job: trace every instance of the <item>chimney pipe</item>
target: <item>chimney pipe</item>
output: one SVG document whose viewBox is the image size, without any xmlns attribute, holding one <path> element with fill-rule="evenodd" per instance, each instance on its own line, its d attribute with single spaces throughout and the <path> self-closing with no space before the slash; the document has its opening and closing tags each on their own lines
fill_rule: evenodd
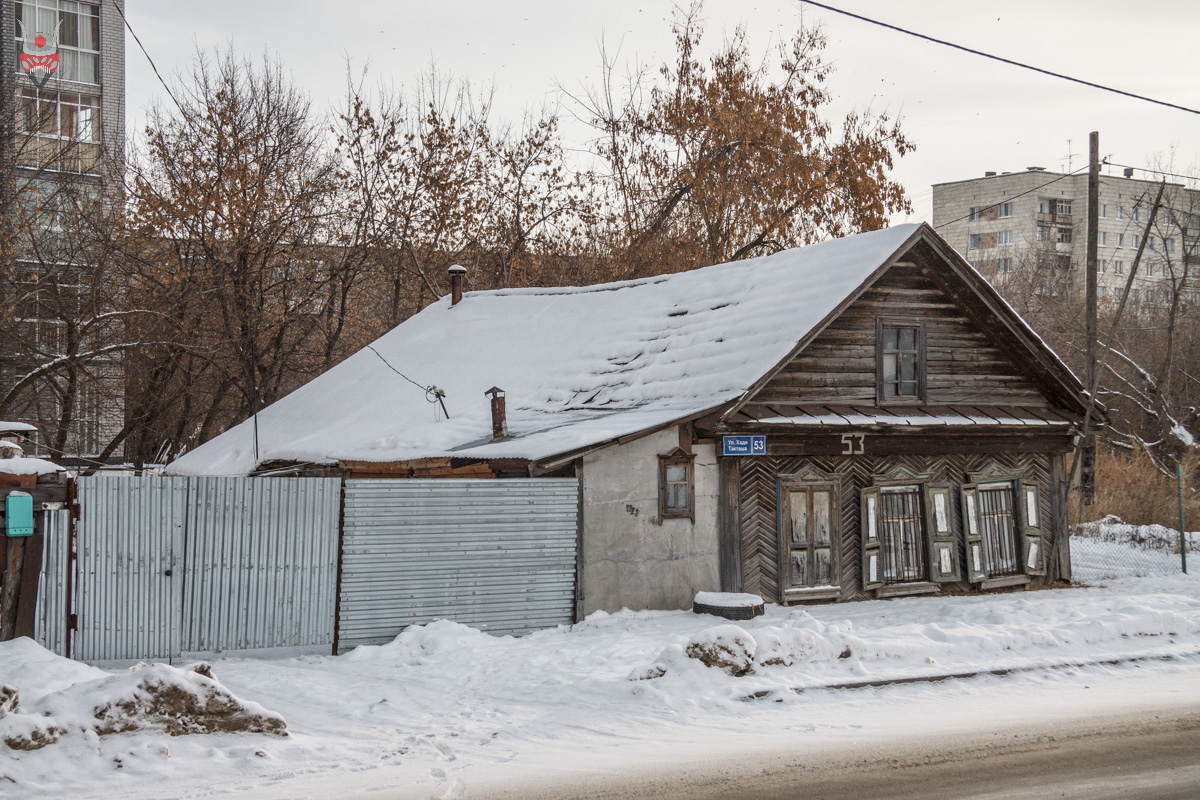
<svg viewBox="0 0 1200 800">
<path fill-rule="evenodd" d="M 467 271 L 462 265 L 455 264 L 448 267 L 448 272 L 451 284 L 451 306 L 457 305 L 462 300 L 463 292 L 463 278 Z"/>
<path fill-rule="evenodd" d="M 506 415 L 505 394 L 502 390 L 495 386 L 484 393 L 491 398 L 491 407 L 493 442 L 508 437 Z"/>
</svg>

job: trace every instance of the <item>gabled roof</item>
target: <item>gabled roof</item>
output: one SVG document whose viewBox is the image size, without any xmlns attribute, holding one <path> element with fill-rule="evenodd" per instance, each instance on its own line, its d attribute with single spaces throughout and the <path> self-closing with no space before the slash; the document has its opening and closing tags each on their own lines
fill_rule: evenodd
<svg viewBox="0 0 1200 800">
<path fill-rule="evenodd" d="M 926 225 L 903 225 L 753 259 L 647 279 L 581 287 L 518 289 L 468 293 L 456 307 L 444 297 L 332 369 L 258 414 L 259 456 L 255 460 L 253 419 L 246 421 L 172 463 L 173 474 L 248 474 L 259 464 L 278 460 L 323 463 L 342 461 L 391 462 L 433 457 L 547 460 L 714 410 L 743 397 L 875 276 L 920 239 L 940 240 Z M 509 437 L 493 443 L 487 390 L 494 385 L 506 392 Z M 444 390 L 449 419 L 439 419 L 440 407 L 397 371 L 423 386 L 434 384 Z M 1030 338 L 1037 337 L 1017 319 Z"/>
</svg>

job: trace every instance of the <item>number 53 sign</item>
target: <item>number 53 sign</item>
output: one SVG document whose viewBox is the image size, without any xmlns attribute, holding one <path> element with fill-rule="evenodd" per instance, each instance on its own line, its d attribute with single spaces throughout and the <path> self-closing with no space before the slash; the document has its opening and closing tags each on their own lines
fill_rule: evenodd
<svg viewBox="0 0 1200 800">
<path fill-rule="evenodd" d="M 845 434 L 841 436 L 841 441 L 844 447 L 842 451 L 842 455 L 851 455 L 864 454 L 865 450 L 864 444 L 865 440 L 865 434 Z"/>
</svg>

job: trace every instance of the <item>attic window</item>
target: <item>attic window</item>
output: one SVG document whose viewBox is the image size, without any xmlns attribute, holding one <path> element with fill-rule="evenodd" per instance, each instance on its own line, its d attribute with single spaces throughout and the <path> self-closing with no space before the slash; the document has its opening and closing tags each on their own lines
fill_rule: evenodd
<svg viewBox="0 0 1200 800">
<path fill-rule="evenodd" d="M 923 403 L 925 399 L 925 335 L 923 322 L 918 319 L 879 318 L 877 322 L 877 399 L 879 403 Z"/>
<path fill-rule="evenodd" d="M 660 519 L 679 518 L 686 518 L 694 520 L 694 455 L 677 448 L 672 453 L 659 456 L 659 497 Z"/>
</svg>

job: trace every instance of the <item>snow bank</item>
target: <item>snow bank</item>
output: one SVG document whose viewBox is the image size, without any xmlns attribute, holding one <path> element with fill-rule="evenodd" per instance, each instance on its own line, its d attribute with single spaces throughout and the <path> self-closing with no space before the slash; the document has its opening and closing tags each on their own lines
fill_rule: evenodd
<svg viewBox="0 0 1200 800">
<path fill-rule="evenodd" d="M 197 733 L 231 732 L 256 732 L 287 736 L 285 719 L 255 703 L 239 699 L 217 681 L 206 663 L 183 670 L 166 664 L 139 665 L 122 674 L 113 675 L 55 656 L 28 639 L 20 639 L 0 644 L 0 672 L 5 678 L 6 712 L 0 715 L 0 740 L 14 750 L 35 750 L 54 743 L 70 733 L 91 732 L 99 736 L 141 730 L 157 730 L 173 736 Z"/>
<path fill-rule="evenodd" d="M 953 714 L 974 731 L 994 714 L 1010 712 L 1016 721 L 1062 714 L 1064 692 L 1100 711 L 1137 701 L 1128 683 L 1105 695 L 1097 690 L 1101 675 L 1123 674 L 1179 703 L 1200 693 L 1200 575 L 1115 580 L 1106 587 L 1025 592 L 986 596 L 914 597 L 792 608 L 769 604 L 764 615 L 728 626 L 689 611 L 628 611 L 592 614 L 580 623 L 518 637 L 493 637 L 447 620 L 409 628 L 393 641 L 338 657 L 312 655 L 274 660 L 228 659 L 213 663 L 227 692 L 254 699 L 287 718 L 287 738 L 225 735 L 169 737 L 161 726 L 100 737 L 83 710 L 109 705 L 118 712 L 139 678 L 163 667 L 113 672 L 60 660 L 26 640 L 0 646 L 0 681 L 20 688 L 20 710 L 0 721 L 11 726 L 55 725 L 68 730 L 55 745 L 30 752 L 0 747 L 0 790 L 23 798 L 116 797 L 126 800 L 225 794 L 270 798 L 364 795 L 378 788 L 397 798 L 474 796 L 481 783 L 588 768 L 623 769 L 632 761 L 684 759 L 761 743 L 803 750 L 827 742 L 859 743 L 883 727 L 905 736 L 922 730 L 944 732 Z M 834 692 L 823 687 L 914 679 L 1014 669 L 1001 677 Z M 737 677 L 688 654 L 688 649 L 725 647 L 748 669 Z M 1130 667 L 1077 666 L 1143 658 Z M 178 678 L 188 686 L 210 685 L 195 673 Z M 73 688 L 53 705 L 39 695 Z M 744 702 L 750 696 L 779 702 Z"/>
<path fill-rule="evenodd" d="M 1100 520 L 1072 526 L 1071 553 L 1073 577 L 1077 582 L 1090 583 L 1110 579 L 1179 573 L 1181 569 L 1178 531 L 1157 524 L 1141 525 L 1126 523 L 1117 516 L 1109 515 Z M 1189 551 L 1194 551 L 1200 542 L 1200 532 L 1187 533 Z"/>
<path fill-rule="evenodd" d="M 40 475 L 66 471 L 64 468 L 50 461 L 32 457 L 16 457 L 14 458 L 0 459 L 0 473 L 15 475 Z"/>
</svg>

